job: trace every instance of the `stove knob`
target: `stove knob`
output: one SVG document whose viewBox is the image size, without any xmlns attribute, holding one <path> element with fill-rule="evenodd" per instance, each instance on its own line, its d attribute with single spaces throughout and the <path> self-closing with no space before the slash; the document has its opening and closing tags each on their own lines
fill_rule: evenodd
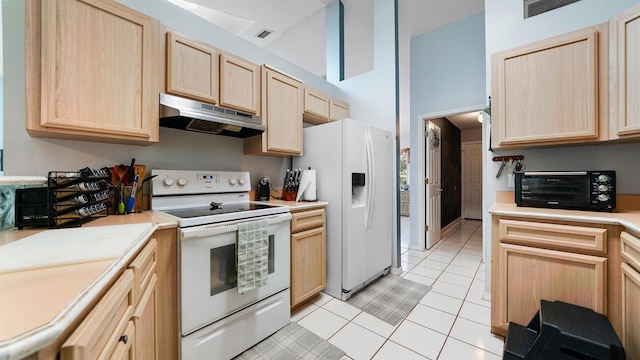
<svg viewBox="0 0 640 360">
<path fill-rule="evenodd" d="M 229 184 L 232 185 L 236 185 L 236 179 L 234 178 L 230 178 L 229 180 Z"/>
<path fill-rule="evenodd" d="M 241 185 L 244 185 L 246 181 L 245 180 L 244 178 L 239 178 L 238 182 L 240 186 Z"/>
<path fill-rule="evenodd" d="M 179 186 L 185 186 L 187 184 L 187 180 L 184 178 L 179 178 L 177 182 Z"/>
<path fill-rule="evenodd" d="M 603 183 L 608 181 L 609 180 L 609 176 L 602 174 L 604 175 L 599 175 L 598 177 L 598 181 Z"/>
<path fill-rule="evenodd" d="M 606 194 L 602 194 L 598 195 L 598 200 L 603 202 L 606 201 L 607 201 L 611 198 Z"/>
<path fill-rule="evenodd" d="M 601 192 L 607 192 L 609 188 L 608 187 L 607 185 L 602 184 L 598 186 L 598 190 Z"/>
<path fill-rule="evenodd" d="M 174 184 L 174 180 L 171 178 L 168 177 L 163 180 L 163 184 L 166 186 L 172 186 Z"/>
</svg>

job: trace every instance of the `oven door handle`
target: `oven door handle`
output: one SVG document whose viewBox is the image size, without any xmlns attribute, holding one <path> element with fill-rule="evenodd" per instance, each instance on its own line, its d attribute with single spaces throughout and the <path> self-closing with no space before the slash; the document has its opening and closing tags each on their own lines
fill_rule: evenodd
<svg viewBox="0 0 640 360">
<path fill-rule="evenodd" d="M 226 233 L 232 232 L 236 232 L 238 228 L 237 224 L 248 220 L 243 220 L 224 224 L 220 224 L 197 226 L 192 228 L 180 229 L 181 237 L 182 240 L 186 240 L 204 237 Z M 273 225 L 281 222 L 290 221 L 291 217 L 291 213 L 283 213 L 285 214 L 280 214 L 267 218 L 269 225 Z"/>
</svg>

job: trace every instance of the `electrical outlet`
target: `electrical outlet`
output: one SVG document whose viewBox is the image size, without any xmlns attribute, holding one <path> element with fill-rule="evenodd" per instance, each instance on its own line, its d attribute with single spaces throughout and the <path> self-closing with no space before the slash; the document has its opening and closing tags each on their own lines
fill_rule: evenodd
<svg viewBox="0 0 640 360">
<path fill-rule="evenodd" d="M 515 187 L 515 173 L 510 173 L 508 176 L 508 187 L 513 188 Z"/>
</svg>

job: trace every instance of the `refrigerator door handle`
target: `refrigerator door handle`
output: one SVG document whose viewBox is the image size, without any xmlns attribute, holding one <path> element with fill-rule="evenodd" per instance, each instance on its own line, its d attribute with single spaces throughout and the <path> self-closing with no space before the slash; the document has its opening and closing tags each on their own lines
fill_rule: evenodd
<svg viewBox="0 0 640 360">
<path fill-rule="evenodd" d="M 367 191 L 367 202 L 365 220 L 365 230 L 371 229 L 372 218 L 373 214 L 373 206 L 375 186 L 374 167 L 374 157 L 372 140 L 370 131 L 365 131 L 365 143 L 367 163 L 367 173 L 366 177 L 368 178 Z"/>
</svg>

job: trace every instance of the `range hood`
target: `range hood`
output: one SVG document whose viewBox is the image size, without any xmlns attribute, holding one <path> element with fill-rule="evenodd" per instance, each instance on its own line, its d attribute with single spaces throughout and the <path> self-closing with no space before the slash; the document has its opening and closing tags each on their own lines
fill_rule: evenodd
<svg viewBox="0 0 640 360">
<path fill-rule="evenodd" d="M 265 130 L 260 116 L 246 113 L 180 97 L 161 93 L 160 96 L 160 126 L 165 127 L 212 134 L 230 136 L 243 138 L 260 134 Z"/>
</svg>

